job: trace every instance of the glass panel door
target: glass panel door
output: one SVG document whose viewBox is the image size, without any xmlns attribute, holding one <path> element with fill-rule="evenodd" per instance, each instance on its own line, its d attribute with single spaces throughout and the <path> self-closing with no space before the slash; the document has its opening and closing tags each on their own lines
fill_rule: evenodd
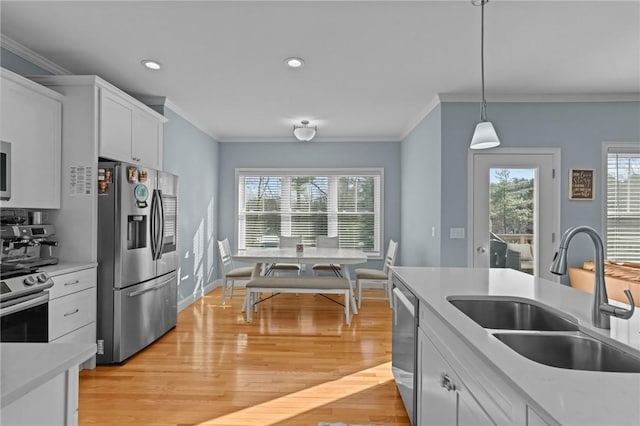
<svg viewBox="0 0 640 426">
<path fill-rule="evenodd" d="M 489 168 L 489 210 L 490 214 L 489 219 L 490 239 L 489 268 L 510 268 L 519 270 L 533 275 L 535 262 L 534 237 L 535 199 L 534 194 L 535 186 L 535 169 L 498 168 Z"/>
<path fill-rule="evenodd" d="M 470 186 L 472 193 L 471 243 L 469 248 L 473 266 L 487 268 L 509 268 L 556 281 L 556 277 L 548 272 L 554 251 L 555 236 L 559 228 L 559 179 L 555 178 L 554 167 L 559 161 L 555 154 L 515 153 L 493 153 L 474 153 L 472 158 L 473 164 L 473 179 Z"/>
</svg>

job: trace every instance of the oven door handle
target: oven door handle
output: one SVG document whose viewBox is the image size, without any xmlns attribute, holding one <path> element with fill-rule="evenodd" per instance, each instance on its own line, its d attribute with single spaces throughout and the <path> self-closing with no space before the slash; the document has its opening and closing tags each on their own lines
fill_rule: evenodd
<svg viewBox="0 0 640 426">
<path fill-rule="evenodd" d="M 415 308 L 413 304 L 409 300 L 396 286 L 393 290 L 394 298 L 394 323 L 398 324 L 397 323 L 397 315 L 398 301 L 403 305 L 405 309 L 409 311 L 411 317 L 415 317 Z"/>
<path fill-rule="evenodd" d="M 6 309 L 4 306 L 0 311 L 0 317 L 3 317 L 42 304 L 47 303 L 49 299 L 49 294 L 45 292 L 44 294 L 36 294 L 36 297 L 31 297 L 24 301 L 14 301 L 6 302 Z"/>
</svg>

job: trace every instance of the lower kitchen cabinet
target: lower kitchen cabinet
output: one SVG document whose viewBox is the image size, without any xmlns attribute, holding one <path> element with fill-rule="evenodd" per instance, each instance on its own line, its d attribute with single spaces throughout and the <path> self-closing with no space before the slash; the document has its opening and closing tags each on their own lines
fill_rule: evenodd
<svg viewBox="0 0 640 426">
<path fill-rule="evenodd" d="M 517 388 L 500 377 L 468 346 L 462 338 L 441 321 L 437 315 L 426 305 L 421 302 L 419 310 L 419 318 L 417 354 L 417 398 L 418 402 L 417 425 L 421 426 L 432 425 L 525 425 L 529 426 L 548 425 L 556 425 L 556 422 L 537 411 Z"/>
<path fill-rule="evenodd" d="M 90 268 L 61 274 L 51 273 L 54 285 L 50 290 L 49 317 L 49 341 L 59 343 L 96 343 L 96 328 L 97 272 L 95 267 Z M 80 367 L 85 368 L 95 368 L 95 356 Z"/>
<path fill-rule="evenodd" d="M 26 426 L 43 425 L 78 426 L 78 416 L 79 364 L 94 355 L 96 351 L 96 344 L 82 344 L 72 343 L 62 344 L 34 343 L 3 343 L 0 347 L 0 374 L 2 381 L 0 400 L 0 423 L 4 426 Z"/>
<path fill-rule="evenodd" d="M 493 421 L 483 409 L 434 344 L 427 336 L 423 329 L 419 328 L 418 335 L 418 358 L 420 366 L 418 370 L 418 425 L 495 425 Z"/>
</svg>

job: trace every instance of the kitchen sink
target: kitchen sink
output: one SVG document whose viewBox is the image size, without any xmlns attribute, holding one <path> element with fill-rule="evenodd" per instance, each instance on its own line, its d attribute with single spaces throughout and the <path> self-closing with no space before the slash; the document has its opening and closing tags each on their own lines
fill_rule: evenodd
<svg viewBox="0 0 640 426">
<path fill-rule="evenodd" d="M 485 328 L 494 329 L 549 331 L 578 331 L 577 323 L 568 318 L 541 306 L 527 302 L 521 299 L 517 300 L 498 298 L 491 299 L 487 298 L 472 299 L 467 297 L 449 297 L 449 302 L 478 324 Z"/>
<path fill-rule="evenodd" d="M 573 334 L 515 333 L 494 333 L 493 335 L 499 340 L 521 355 L 533 361 L 550 366 L 565 369 L 612 372 L 640 373 L 640 358 L 617 349 L 596 339 L 592 338 L 581 333 Z"/>
</svg>

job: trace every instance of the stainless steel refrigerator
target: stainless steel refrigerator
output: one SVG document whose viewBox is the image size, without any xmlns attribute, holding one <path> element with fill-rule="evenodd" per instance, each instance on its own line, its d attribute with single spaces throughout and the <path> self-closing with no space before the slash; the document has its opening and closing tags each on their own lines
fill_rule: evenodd
<svg viewBox="0 0 640 426">
<path fill-rule="evenodd" d="M 97 316 L 98 364 L 120 363 L 147 346 L 177 325 L 177 237 L 178 177 L 167 173 L 125 163 L 99 161 L 98 176 L 98 296 Z"/>
</svg>

